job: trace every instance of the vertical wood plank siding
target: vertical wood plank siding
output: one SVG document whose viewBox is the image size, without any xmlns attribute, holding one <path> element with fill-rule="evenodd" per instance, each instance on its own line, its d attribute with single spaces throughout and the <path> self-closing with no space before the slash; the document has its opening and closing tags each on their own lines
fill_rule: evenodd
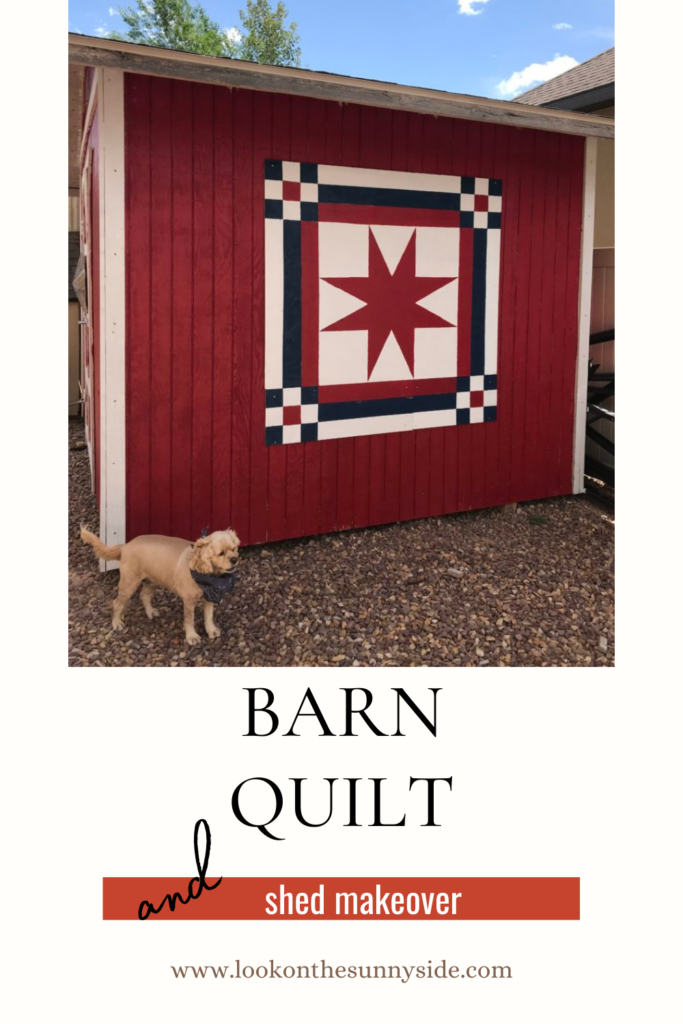
<svg viewBox="0 0 683 1024">
<path fill-rule="evenodd" d="M 177 81 L 127 74 L 125 87 L 127 288 L 127 537 L 154 531 L 193 538 L 205 527 L 233 526 L 247 544 L 458 511 L 571 492 L 584 139 L 578 137 Z M 266 158 L 421 172 L 502 178 L 504 194 L 501 257 L 498 418 L 496 422 L 291 445 L 264 445 L 264 231 L 263 166 Z"/>
</svg>

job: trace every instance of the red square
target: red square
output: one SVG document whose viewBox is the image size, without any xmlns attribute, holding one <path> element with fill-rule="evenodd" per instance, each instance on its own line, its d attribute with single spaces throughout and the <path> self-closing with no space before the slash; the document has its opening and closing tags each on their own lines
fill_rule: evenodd
<svg viewBox="0 0 683 1024">
<path fill-rule="evenodd" d="M 488 211 L 488 196 L 484 195 L 475 195 L 475 211 Z"/>
<path fill-rule="evenodd" d="M 484 391 L 474 391 L 470 393 L 470 407 L 482 407 L 484 402 Z"/>
<path fill-rule="evenodd" d="M 301 423 L 301 406 L 285 406 L 283 410 L 283 421 L 284 425 L 296 425 Z"/>
<path fill-rule="evenodd" d="M 301 195 L 301 186 L 299 182 L 283 181 L 283 199 L 287 201 L 300 201 Z"/>
</svg>

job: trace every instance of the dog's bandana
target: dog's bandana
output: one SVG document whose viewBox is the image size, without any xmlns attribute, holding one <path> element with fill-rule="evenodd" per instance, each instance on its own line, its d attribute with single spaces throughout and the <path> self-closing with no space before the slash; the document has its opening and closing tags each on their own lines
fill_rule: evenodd
<svg viewBox="0 0 683 1024">
<path fill-rule="evenodd" d="M 215 604 L 219 604 L 226 593 L 232 593 L 235 581 L 236 573 L 227 572 L 223 574 L 204 574 L 189 570 L 193 579 L 202 590 L 205 601 Z"/>
</svg>

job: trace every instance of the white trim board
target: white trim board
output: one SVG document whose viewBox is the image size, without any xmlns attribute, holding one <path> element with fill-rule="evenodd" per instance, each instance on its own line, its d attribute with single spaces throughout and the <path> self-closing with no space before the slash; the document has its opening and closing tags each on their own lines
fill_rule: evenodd
<svg viewBox="0 0 683 1024">
<path fill-rule="evenodd" d="M 587 391 L 592 288 L 596 182 L 597 143 L 596 138 L 587 138 L 585 143 L 584 186 L 582 222 L 579 304 L 578 319 L 578 340 L 576 374 L 573 470 L 572 493 L 584 493 L 584 472 L 586 437 Z"/>
<path fill-rule="evenodd" d="M 84 156 L 89 145 L 89 138 L 95 111 L 98 101 L 101 86 L 102 68 L 95 68 L 93 80 L 83 125 L 79 156 L 79 164 L 82 170 L 84 160 Z"/>
<path fill-rule="evenodd" d="M 79 344 L 81 364 L 83 376 L 83 388 L 89 400 L 87 408 L 84 408 L 84 418 L 85 436 L 90 468 L 91 492 L 95 491 L 93 439 L 90 432 L 88 420 L 92 410 L 93 395 L 92 364 L 87 346 L 91 347 L 91 325 L 93 287 L 92 282 L 91 235 L 92 229 L 90 211 L 90 176 L 91 152 L 89 146 L 81 165 L 80 214 L 79 233 L 81 250 L 86 259 L 86 290 L 88 301 L 88 308 L 86 316 L 87 323 L 79 328 Z M 79 317 L 83 316 L 79 305 Z"/>
<path fill-rule="evenodd" d="M 99 123 L 100 172 L 99 177 L 100 209 L 100 537 L 106 545 L 125 544 L 126 526 L 125 333 L 125 220 L 124 135 L 124 73 L 120 70 L 104 68 L 100 82 Z M 118 568 L 118 563 L 100 561 L 101 570 Z"/>
</svg>

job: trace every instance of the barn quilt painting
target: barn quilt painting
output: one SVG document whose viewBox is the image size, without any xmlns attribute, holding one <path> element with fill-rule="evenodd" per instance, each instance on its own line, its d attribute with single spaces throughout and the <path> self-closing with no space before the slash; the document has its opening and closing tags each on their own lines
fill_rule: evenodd
<svg viewBox="0 0 683 1024">
<path fill-rule="evenodd" d="M 502 181 L 496 179 L 413 173 L 268 160 L 265 166 L 265 438 L 268 445 L 293 443 L 495 421 L 497 405 L 497 365 Z"/>
</svg>

